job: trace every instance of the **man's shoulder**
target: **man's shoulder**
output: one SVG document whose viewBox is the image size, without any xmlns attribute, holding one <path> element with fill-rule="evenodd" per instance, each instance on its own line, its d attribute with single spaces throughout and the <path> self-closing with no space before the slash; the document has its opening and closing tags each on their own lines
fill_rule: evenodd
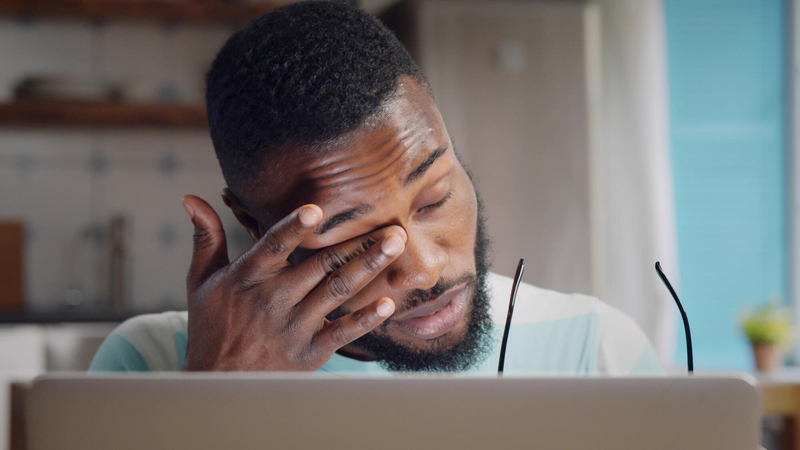
<svg viewBox="0 0 800 450">
<path fill-rule="evenodd" d="M 96 354 L 90 370 L 107 371 L 163 371 L 180 370 L 186 352 L 188 315 L 187 311 L 170 311 L 161 313 L 140 315 L 129 319 L 118 326 L 105 341 Z"/>
<path fill-rule="evenodd" d="M 627 314 L 591 296 L 580 294 L 568 294 L 540 288 L 526 283 L 521 283 L 517 294 L 513 322 L 520 330 L 527 330 L 531 336 L 539 338 L 549 335 L 548 347 L 558 347 L 563 354 L 573 347 L 583 349 L 588 347 L 595 350 L 590 366 L 595 367 L 597 373 L 620 375 L 638 373 L 660 373 L 662 369 L 655 353 L 644 332 Z M 495 323 L 505 323 L 513 279 L 490 273 L 489 286 L 492 292 L 493 316 Z"/>
<path fill-rule="evenodd" d="M 581 294 L 569 294 L 541 288 L 522 282 L 519 286 L 515 306 L 514 323 L 534 323 L 576 318 L 592 314 L 606 314 L 610 307 L 594 297 Z M 492 298 L 493 314 L 496 323 L 504 323 L 508 307 L 513 282 L 511 278 L 493 273 L 489 273 L 488 284 Z"/>
<path fill-rule="evenodd" d="M 116 328 L 115 332 L 125 335 L 139 336 L 143 334 L 161 334 L 166 333 L 171 336 L 175 332 L 187 330 L 188 318 L 188 311 L 169 311 L 165 312 L 139 315 L 126 320 Z"/>
</svg>

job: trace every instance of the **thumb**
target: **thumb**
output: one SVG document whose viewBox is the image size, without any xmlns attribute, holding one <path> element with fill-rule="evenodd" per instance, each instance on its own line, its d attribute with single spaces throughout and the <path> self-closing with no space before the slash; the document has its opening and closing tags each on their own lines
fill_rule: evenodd
<svg viewBox="0 0 800 450">
<path fill-rule="evenodd" d="M 187 278 L 187 290 L 190 295 L 195 290 L 208 278 L 213 274 L 229 264 L 227 249 L 226 238 L 221 221 L 212 207 L 202 199 L 193 195 L 185 195 L 183 199 L 183 204 L 194 225 L 193 248 L 193 254 Z"/>
</svg>

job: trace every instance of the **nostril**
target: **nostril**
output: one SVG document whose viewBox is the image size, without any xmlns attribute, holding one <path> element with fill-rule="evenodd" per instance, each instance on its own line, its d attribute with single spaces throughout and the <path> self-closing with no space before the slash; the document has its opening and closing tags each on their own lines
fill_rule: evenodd
<svg viewBox="0 0 800 450">
<path fill-rule="evenodd" d="M 407 241 L 404 252 L 395 260 L 387 270 L 387 280 L 394 288 L 403 290 L 414 289 L 431 289 L 439 280 L 449 263 L 449 254 L 443 247 L 434 242 L 439 239 L 444 239 L 443 235 L 435 238 L 422 236 Z"/>
<path fill-rule="evenodd" d="M 401 269 L 390 272 L 388 276 L 390 285 L 396 288 L 405 290 L 414 289 L 431 289 L 437 282 L 441 274 L 431 268 L 419 268 L 409 270 Z"/>
<path fill-rule="evenodd" d="M 435 285 L 439 278 L 438 274 L 434 274 L 433 271 L 424 271 L 416 273 L 413 277 L 413 285 L 419 289 L 430 289 Z"/>
</svg>

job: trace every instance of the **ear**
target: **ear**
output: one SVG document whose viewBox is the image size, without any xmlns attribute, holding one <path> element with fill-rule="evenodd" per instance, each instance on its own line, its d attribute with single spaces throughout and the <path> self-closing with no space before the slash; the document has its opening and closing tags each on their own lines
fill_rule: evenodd
<svg viewBox="0 0 800 450">
<path fill-rule="evenodd" d="M 254 242 L 259 240 L 267 230 L 264 227 L 260 222 L 238 198 L 232 193 L 230 189 L 226 187 L 223 190 L 221 194 L 223 202 L 230 208 L 234 215 L 240 223 L 247 231 Z"/>
</svg>

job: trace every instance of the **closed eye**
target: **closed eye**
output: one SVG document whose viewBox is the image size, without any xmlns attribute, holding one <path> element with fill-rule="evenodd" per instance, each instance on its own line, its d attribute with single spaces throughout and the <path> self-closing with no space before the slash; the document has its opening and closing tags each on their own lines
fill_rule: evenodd
<svg viewBox="0 0 800 450">
<path fill-rule="evenodd" d="M 452 196 L 453 191 L 451 189 L 443 198 L 435 203 L 426 206 L 420 209 L 419 212 L 422 212 L 431 209 L 435 209 L 440 207 L 444 205 Z"/>
</svg>

